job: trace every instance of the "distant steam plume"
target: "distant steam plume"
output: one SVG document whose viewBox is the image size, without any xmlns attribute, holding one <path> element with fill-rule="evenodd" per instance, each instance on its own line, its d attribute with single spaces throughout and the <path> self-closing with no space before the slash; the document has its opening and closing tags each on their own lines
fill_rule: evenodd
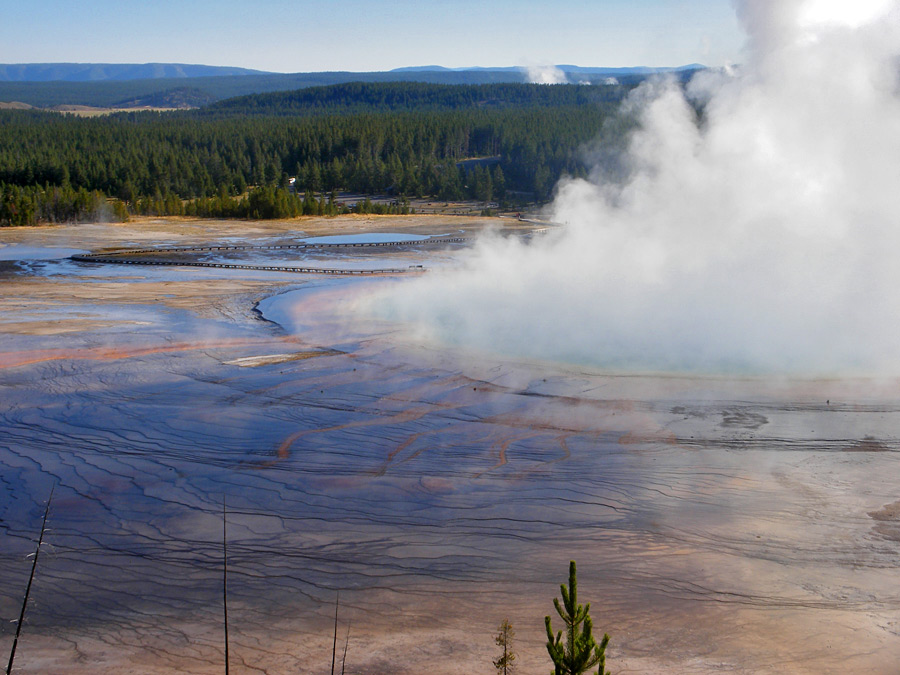
<svg viewBox="0 0 900 675">
<path fill-rule="evenodd" d="M 900 46 L 900 10 L 895 0 L 743 0 L 735 5 L 748 36 L 744 65 L 735 71 L 701 72 L 684 91 L 675 81 L 657 80 L 640 86 L 626 104 L 640 122 L 613 182 L 599 164 L 593 179 L 561 182 L 549 215 L 563 227 L 530 246 L 493 236 L 480 242 L 459 270 L 439 272 L 395 287 L 379 301 L 380 312 L 409 323 L 420 337 L 524 356 L 582 362 L 618 369 L 819 373 L 856 371 L 900 374 L 900 112 L 897 51 Z"/>
<path fill-rule="evenodd" d="M 529 82 L 535 84 L 565 84 L 569 82 L 566 73 L 558 67 L 550 65 L 542 66 L 528 66 L 526 69 L 526 74 Z"/>
</svg>

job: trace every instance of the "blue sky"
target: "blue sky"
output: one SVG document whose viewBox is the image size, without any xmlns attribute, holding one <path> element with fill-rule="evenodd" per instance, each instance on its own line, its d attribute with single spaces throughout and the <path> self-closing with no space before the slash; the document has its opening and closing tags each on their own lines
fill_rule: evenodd
<svg viewBox="0 0 900 675">
<path fill-rule="evenodd" d="M 0 0 L 0 63 L 53 62 L 173 62 L 236 66 L 283 72 L 335 70 L 384 70 L 404 66 L 435 64 L 449 67 L 569 64 L 588 66 L 673 66 L 696 62 L 714 66 L 739 61 L 742 38 L 730 0 L 414 0 L 325 2 L 300 0 L 261 0 L 253 3 L 234 0 L 88 0 L 78 3 L 67 0 Z"/>
</svg>

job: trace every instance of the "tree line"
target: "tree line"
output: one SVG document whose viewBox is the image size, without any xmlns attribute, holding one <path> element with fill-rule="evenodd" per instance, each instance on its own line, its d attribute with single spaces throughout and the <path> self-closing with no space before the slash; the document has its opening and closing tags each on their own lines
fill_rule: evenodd
<svg viewBox="0 0 900 675">
<path fill-rule="evenodd" d="M 19 186 L 0 183 L 0 226 L 26 226 L 44 223 L 85 222 L 120 222 L 127 220 L 128 214 L 126 207 L 121 201 L 108 199 L 102 192 L 80 188 L 74 188 L 70 185 L 56 186 Z"/>
<path fill-rule="evenodd" d="M 527 202 L 546 200 L 562 175 L 585 176 L 589 168 L 580 151 L 615 115 L 623 90 L 609 100 L 592 99 L 592 87 L 525 85 L 451 86 L 391 83 L 314 88 L 286 94 L 250 96 L 265 112 L 247 114 L 248 100 L 217 109 L 166 113 L 142 112 L 83 118 L 36 111 L 0 110 L 0 187 L 5 201 L 14 188 L 28 188 L 46 206 L 55 190 L 97 192 L 135 214 L 151 209 L 163 216 L 201 210 L 214 217 L 253 217 L 250 196 L 290 204 L 289 196 L 303 202 L 308 191 L 319 199 L 334 191 L 458 200 Z M 315 114 L 298 114 L 294 108 L 297 100 L 305 102 L 301 109 L 316 109 Z M 0 223 L 12 225 L 12 219 L 0 217 Z"/>
<path fill-rule="evenodd" d="M 140 198 L 133 208 L 133 213 L 140 215 L 165 216 L 190 216 L 210 218 L 234 218 L 258 220 L 263 219 L 290 218 L 304 215 L 333 216 L 353 213 L 383 215 L 388 214 L 405 215 L 413 212 L 408 198 L 401 198 L 390 203 L 374 202 L 367 196 L 351 206 L 337 202 L 334 190 L 327 196 L 323 193 L 316 195 L 309 189 L 303 195 L 275 186 L 253 188 L 249 193 L 238 198 L 222 193 L 214 197 L 206 197 L 186 201 L 170 195 L 166 198 Z"/>
</svg>

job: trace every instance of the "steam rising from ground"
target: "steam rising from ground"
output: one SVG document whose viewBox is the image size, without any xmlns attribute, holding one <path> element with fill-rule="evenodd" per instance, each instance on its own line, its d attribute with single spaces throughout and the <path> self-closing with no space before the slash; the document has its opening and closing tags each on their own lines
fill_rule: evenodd
<svg viewBox="0 0 900 675">
<path fill-rule="evenodd" d="M 565 84 L 569 82 L 566 73 L 558 67 L 550 65 L 545 65 L 541 66 L 527 66 L 526 73 L 529 83 L 536 84 Z"/>
<path fill-rule="evenodd" d="M 527 356 L 590 363 L 611 368 L 675 370 L 832 373 L 837 371 L 900 372 L 900 104 L 898 100 L 898 3 L 873 0 L 849 3 L 832 0 L 743 0 L 736 7 L 748 35 L 745 63 L 739 70 L 698 74 L 685 91 L 672 81 L 654 81 L 636 89 L 625 107 L 641 120 L 614 182 L 600 160 L 593 181 L 567 180 L 560 185 L 550 216 L 563 227 L 531 245 L 495 236 L 480 242 L 462 269 L 437 273 L 394 288 L 381 301 L 381 310 L 412 325 L 420 337 Z"/>
</svg>

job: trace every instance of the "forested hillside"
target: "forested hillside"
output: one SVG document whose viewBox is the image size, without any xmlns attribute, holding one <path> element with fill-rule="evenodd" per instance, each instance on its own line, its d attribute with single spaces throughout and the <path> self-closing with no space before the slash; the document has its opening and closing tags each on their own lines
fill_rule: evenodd
<svg viewBox="0 0 900 675">
<path fill-rule="evenodd" d="M 116 107 L 133 99 L 156 95 L 160 92 L 185 86 L 200 91 L 206 98 L 216 101 L 238 96 L 264 92 L 275 92 L 353 82 L 425 82 L 457 85 L 502 82 L 525 82 L 527 78 L 523 72 L 483 71 L 415 71 L 411 72 L 331 72 L 175 78 L 90 81 L 81 82 L 55 81 L 38 82 L 0 81 L 0 101 L 20 101 L 39 107 L 50 107 L 63 104 L 75 104 L 99 107 Z"/>
<path fill-rule="evenodd" d="M 398 197 L 431 196 L 444 200 L 462 199 L 524 201 L 545 200 L 562 174 L 583 175 L 586 170 L 580 151 L 614 115 L 628 87 L 513 85 L 453 86 L 392 83 L 328 87 L 234 100 L 206 110 L 171 113 L 124 113 L 105 117 L 82 118 L 36 111 L 0 111 L 0 187 L 3 191 L 0 223 L 23 223 L 22 213 L 44 213 L 44 219 L 57 220 L 46 206 L 25 209 L 21 205 L 25 192 L 39 201 L 39 193 L 60 197 L 70 191 L 98 192 L 121 201 L 133 213 L 271 216 L 294 215 L 305 197 L 307 213 L 313 201 L 321 212 L 328 192 L 345 190 L 367 194 L 390 193 Z M 297 198 L 278 194 L 288 186 L 289 177 L 296 177 Z M 481 162 L 464 162 L 472 158 L 491 158 Z M 259 208 L 249 209 L 251 195 Z"/>
<path fill-rule="evenodd" d="M 521 83 L 501 83 L 464 86 L 450 86 L 425 83 L 399 83 L 379 84 L 355 82 L 325 87 L 317 87 L 281 92 L 256 94 L 232 98 L 206 107 L 197 114 L 204 117 L 222 114 L 307 115 L 358 112 L 373 112 L 425 110 L 503 108 L 530 108 L 595 105 L 621 102 L 623 95 L 635 85 L 571 86 L 545 86 Z"/>
</svg>

